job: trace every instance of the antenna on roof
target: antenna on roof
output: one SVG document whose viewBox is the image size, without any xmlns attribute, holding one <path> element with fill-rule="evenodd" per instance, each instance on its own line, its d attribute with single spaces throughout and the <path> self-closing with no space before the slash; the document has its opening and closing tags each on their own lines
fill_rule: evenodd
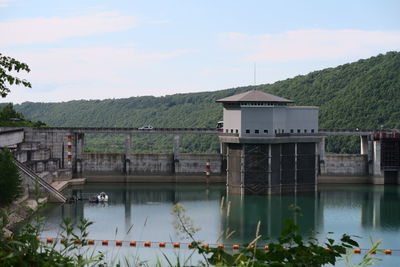
<svg viewBox="0 0 400 267">
<path fill-rule="evenodd" d="M 256 62 L 254 62 L 254 85 L 256 85 Z"/>
</svg>

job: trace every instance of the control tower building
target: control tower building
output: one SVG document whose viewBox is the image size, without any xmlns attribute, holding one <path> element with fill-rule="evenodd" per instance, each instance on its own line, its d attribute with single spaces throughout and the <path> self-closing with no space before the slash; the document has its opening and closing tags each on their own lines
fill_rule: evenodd
<svg viewBox="0 0 400 267">
<path fill-rule="evenodd" d="M 221 144 L 221 150 L 227 161 L 227 183 L 229 192 L 247 194 L 266 194 L 297 191 L 315 190 L 317 182 L 319 152 L 318 145 L 322 139 L 318 134 L 318 118 L 319 108 L 314 106 L 293 106 L 293 101 L 256 90 L 246 92 L 221 99 L 215 101 L 223 104 L 223 119 L 224 123 L 223 130 L 219 137 Z"/>
</svg>

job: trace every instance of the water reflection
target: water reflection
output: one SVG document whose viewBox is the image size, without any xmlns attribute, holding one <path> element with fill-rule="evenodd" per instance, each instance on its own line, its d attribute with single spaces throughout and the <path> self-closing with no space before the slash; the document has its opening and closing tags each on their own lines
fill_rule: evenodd
<svg viewBox="0 0 400 267">
<path fill-rule="evenodd" d="M 314 192 L 310 192 L 301 194 L 301 198 L 296 193 L 280 195 L 260 196 L 251 196 L 229 195 L 228 198 L 232 206 L 230 216 L 223 214 L 221 217 L 223 230 L 234 230 L 235 232 L 230 239 L 223 241 L 236 243 L 252 241 L 256 235 L 258 221 L 261 222 L 260 234 L 265 238 L 275 238 L 279 236 L 283 227 L 284 220 L 288 218 L 293 218 L 296 224 L 300 226 L 300 232 L 304 235 L 308 236 L 312 234 L 312 229 L 315 229 L 317 217 L 317 199 Z M 295 206 L 300 207 L 302 216 L 294 216 L 294 210 L 288 207 Z"/>
<path fill-rule="evenodd" d="M 370 247 L 368 236 L 383 240 L 385 248 L 399 249 L 400 211 L 398 207 L 400 200 L 400 187 L 391 185 L 380 186 L 360 185 L 324 185 L 319 187 L 317 192 L 263 196 L 244 196 L 227 194 L 224 185 L 211 185 L 185 184 L 90 184 L 69 189 L 67 193 L 78 196 L 84 194 L 105 191 L 109 196 L 109 203 L 105 204 L 80 201 L 72 204 L 52 205 L 42 212 L 47 216 L 44 236 L 55 236 L 58 232 L 62 218 L 71 217 L 76 224 L 81 216 L 95 222 L 89 231 L 92 239 L 110 239 L 164 241 L 179 240 L 172 225 L 171 209 L 174 204 L 180 202 L 187 208 L 187 212 L 197 226 L 203 229 L 197 235 L 197 239 L 212 243 L 245 243 L 254 239 L 258 221 L 261 221 L 261 233 L 264 238 L 268 237 L 275 238 L 280 234 L 283 226 L 282 222 L 287 218 L 295 218 L 295 222 L 300 226 L 300 233 L 306 236 L 315 236 L 321 238 L 329 231 L 335 232 L 334 238 L 340 237 L 343 232 L 365 237 L 359 242 L 363 247 Z M 302 216 L 293 217 L 293 212 L 287 208 L 292 204 L 301 207 Z M 223 196 L 225 200 L 224 208 L 220 210 L 220 201 Z M 227 202 L 231 203 L 230 213 L 227 217 Z M 234 230 L 234 232 L 228 239 L 226 235 Z M 127 233 L 132 226 L 132 230 Z"/>
</svg>

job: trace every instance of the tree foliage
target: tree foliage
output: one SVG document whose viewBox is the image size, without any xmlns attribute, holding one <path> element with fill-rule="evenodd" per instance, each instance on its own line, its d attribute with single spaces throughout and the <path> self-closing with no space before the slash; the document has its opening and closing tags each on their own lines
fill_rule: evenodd
<svg viewBox="0 0 400 267">
<path fill-rule="evenodd" d="M 46 124 L 40 121 L 35 122 L 25 119 L 24 115 L 21 113 L 16 111 L 11 103 L 9 103 L 2 106 L 0 106 L 0 126 L 17 127 L 27 126 L 28 127 L 39 127 L 46 126 Z"/>
<path fill-rule="evenodd" d="M 14 162 L 13 157 L 11 153 L 8 149 L 0 149 L 0 205 L 5 205 L 10 203 L 16 199 L 21 193 L 21 183 L 22 181 L 17 167 Z"/>
<path fill-rule="evenodd" d="M 0 52 L 0 93 L 1 97 L 6 97 L 10 91 L 9 86 L 15 85 L 19 85 L 21 84 L 26 87 L 31 87 L 31 83 L 23 79 L 16 77 L 10 73 L 15 72 L 23 71 L 30 72 L 30 69 L 28 65 L 8 56 L 3 56 Z"/>
<path fill-rule="evenodd" d="M 253 89 L 260 90 L 295 101 L 296 105 L 314 105 L 320 107 L 320 128 L 343 129 L 363 129 L 400 128 L 400 74 L 400 52 L 390 52 L 367 59 L 363 59 L 356 62 L 318 71 L 270 84 L 235 88 L 210 92 L 168 95 L 161 97 L 146 96 L 123 99 L 87 100 L 72 101 L 60 103 L 37 103 L 27 102 L 14 107 L 32 120 L 41 120 L 52 126 L 85 126 L 108 127 L 139 127 L 150 124 L 155 127 L 215 127 L 217 122 L 222 119 L 222 106 L 215 100 Z M 218 150 L 218 139 L 210 136 L 184 136 L 181 142 L 182 151 L 199 152 L 214 152 Z M 172 142 L 169 137 L 155 138 L 148 136 L 135 137 L 138 143 L 134 147 L 135 151 L 158 151 L 172 150 Z M 330 138 L 327 142 L 328 151 L 339 153 L 357 153 L 359 149 L 358 138 Z M 104 146 L 102 137 L 88 140 L 89 148 L 93 150 L 101 148 L 110 149 L 110 143 Z M 109 141 L 113 144 L 118 143 L 123 143 L 123 137 L 111 137 Z M 115 147 L 114 152 L 123 150 Z"/>
</svg>

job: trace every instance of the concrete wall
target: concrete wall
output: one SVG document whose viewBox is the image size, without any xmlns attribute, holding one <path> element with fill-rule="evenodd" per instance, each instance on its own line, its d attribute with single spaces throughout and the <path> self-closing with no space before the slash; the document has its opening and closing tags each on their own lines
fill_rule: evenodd
<svg viewBox="0 0 400 267">
<path fill-rule="evenodd" d="M 207 160 L 210 160 L 211 174 L 221 174 L 221 155 L 217 154 L 178 154 L 176 159 L 173 154 L 130 154 L 130 162 L 127 162 L 128 171 L 130 175 L 141 174 L 151 175 L 154 174 L 204 174 Z M 124 168 L 125 157 L 124 154 L 94 153 L 86 153 L 82 155 L 83 175 L 88 174 L 109 174 L 111 173 L 124 175 L 125 166 Z"/>
<path fill-rule="evenodd" d="M 84 153 L 81 158 L 82 162 L 83 173 L 94 173 L 98 172 L 111 173 L 123 173 L 124 167 L 124 154 L 110 153 Z"/>
<path fill-rule="evenodd" d="M 210 161 L 210 170 L 211 174 L 221 174 L 222 156 L 219 154 L 178 154 L 178 161 L 175 167 L 175 174 L 188 174 L 190 173 L 201 174 L 205 173 L 206 169 L 206 163 Z"/>
<path fill-rule="evenodd" d="M 326 154 L 324 159 L 325 163 L 324 164 L 325 166 L 323 175 L 344 176 L 368 176 L 368 155 L 332 154 Z"/>
<path fill-rule="evenodd" d="M 224 132 L 227 133 L 236 133 L 236 129 L 237 130 L 239 134 L 242 130 L 241 119 L 241 113 L 239 105 L 238 107 L 228 108 L 224 108 L 223 112 L 224 124 Z"/>
<path fill-rule="evenodd" d="M 8 130 L 1 128 L 0 129 L 0 147 L 7 147 L 15 145 L 22 142 L 24 138 L 24 134 L 23 130 Z"/>
<path fill-rule="evenodd" d="M 299 129 L 301 133 L 305 133 L 305 130 L 307 130 L 307 133 L 311 133 L 313 129 L 316 134 L 318 131 L 318 118 L 319 108 L 315 107 L 289 106 L 287 112 L 287 121 L 285 131 L 286 132 L 290 133 L 292 129 L 294 133 L 298 133 Z"/>
<path fill-rule="evenodd" d="M 130 174 L 166 174 L 173 173 L 174 165 L 174 158 L 173 154 L 163 154 L 131 154 L 130 158 L 131 158 L 130 166 L 129 171 Z"/>
<path fill-rule="evenodd" d="M 249 130 L 251 134 L 255 135 L 255 130 L 259 130 L 259 135 L 269 135 L 273 134 L 274 124 L 273 125 L 274 113 L 272 107 L 266 107 L 263 106 L 259 107 L 242 107 L 242 121 L 243 121 L 242 125 L 243 129 L 241 135 L 248 135 L 245 130 Z M 263 131 L 265 130 L 269 131 L 266 133 Z"/>
<path fill-rule="evenodd" d="M 318 132 L 318 119 L 319 107 L 300 106 L 276 106 L 264 104 L 258 105 L 242 105 L 240 107 L 230 107 L 224 106 L 224 133 L 236 133 L 237 129 L 241 136 L 271 136 L 276 134 L 274 133 L 291 133 L 295 134 L 299 133 L 303 134 L 316 133 Z M 247 129 L 250 133 L 245 133 Z"/>
</svg>

